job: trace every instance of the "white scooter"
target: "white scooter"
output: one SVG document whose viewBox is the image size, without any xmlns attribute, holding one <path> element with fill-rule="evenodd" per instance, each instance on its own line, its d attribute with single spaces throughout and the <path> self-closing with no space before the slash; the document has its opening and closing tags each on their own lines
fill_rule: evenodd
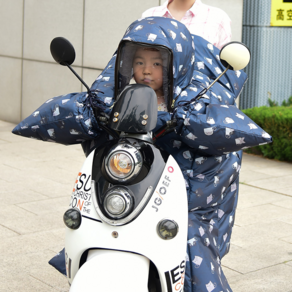
<svg viewBox="0 0 292 292">
<path fill-rule="evenodd" d="M 64 214 L 64 222 L 67 227 L 65 249 L 67 278 L 71 286 L 70 291 L 110 291 L 144 292 L 153 291 L 183 291 L 184 280 L 188 217 L 187 198 L 184 178 L 178 165 L 172 156 L 162 154 L 153 144 L 152 132 L 157 122 L 157 98 L 153 89 L 144 85 L 137 84 L 127 86 L 115 104 L 110 117 L 100 117 L 100 122 L 113 139 L 90 153 L 77 177 L 71 198 L 70 207 Z M 54 60 L 63 65 L 71 65 L 75 57 L 74 49 L 66 39 L 59 38 L 52 40 L 51 49 Z M 73 60 L 64 60 L 64 56 L 70 56 L 72 51 Z"/>
<path fill-rule="evenodd" d="M 152 144 L 147 135 L 133 138 L 125 135 L 111 144 L 95 150 L 88 156 L 77 178 L 71 198 L 70 209 L 64 214 L 64 220 L 67 226 L 65 247 L 67 275 L 71 287 L 70 291 L 182 291 L 184 279 L 187 231 L 187 197 L 185 189 L 185 183 L 179 167 L 171 156 L 165 161 L 160 152 Z"/>
<path fill-rule="evenodd" d="M 90 153 L 77 177 L 75 186 L 71 197 L 70 208 L 64 215 L 64 220 L 67 226 L 65 247 L 67 275 L 72 291 L 146 291 L 182 291 L 184 278 L 187 232 L 187 198 L 184 179 L 179 167 L 174 159 L 170 155 L 166 160 L 162 155 L 153 145 L 150 133 L 144 134 L 126 134 L 122 130 L 119 139 L 115 139 Z M 111 119 L 121 111 L 122 106 L 126 103 L 136 102 L 144 96 L 140 91 L 152 91 L 148 86 L 130 86 L 114 107 Z M 156 123 L 156 119 L 148 112 L 147 123 Z M 123 128 L 127 122 L 123 120 L 116 128 Z M 157 99 L 153 90 L 153 101 Z"/>
<path fill-rule="evenodd" d="M 91 291 L 164 292 L 183 291 L 185 269 L 188 217 L 187 197 L 184 178 L 178 165 L 172 156 L 164 154 L 153 145 L 153 130 L 157 121 L 157 100 L 155 92 L 148 86 L 138 84 L 127 86 L 116 101 L 110 116 L 99 116 L 100 126 L 111 135 L 113 139 L 90 153 L 77 177 L 71 198 L 70 207 L 64 214 L 64 222 L 67 227 L 65 248 L 67 277 L 70 285 L 70 292 Z M 199 99 L 228 69 L 240 70 L 248 64 L 250 57 L 248 49 L 240 43 L 232 43 L 221 50 L 220 56 L 226 69 L 211 85 L 195 98 Z M 55 38 L 51 44 L 51 52 L 54 58 L 59 64 L 68 66 L 91 93 L 88 87 L 70 66 L 75 58 L 75 50 L 65 38 Z M 169 121 L 166 127 L 159 132 L 164 134 L 173 129 L 175 122 Z"/>
</svg>

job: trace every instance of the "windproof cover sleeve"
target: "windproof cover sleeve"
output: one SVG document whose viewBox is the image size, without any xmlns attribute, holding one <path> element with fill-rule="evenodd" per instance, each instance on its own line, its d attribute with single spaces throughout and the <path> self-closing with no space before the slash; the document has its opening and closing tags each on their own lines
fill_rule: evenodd
<svg viewBox="0 0 292 292">
<path fill-rule="evenodd" d="M 67 145 L 72 144 L 77 144 L 90 139 L 94 139 L 98 137 L 100 133 L 100 129 L 96 120 L 91 106 L 89 103 L 87 93 L 73 93 L 65 95 L 59 96 L 48 100 L 13 129 L 13 133 L 22 136 L 50 142 L 55 142 Z"/>
<path fill-rule="evenodd" d="M 22 121 L 13 129 L 12 133 L 25 137 L 30 138 L 67 145 L 82 143 L 86 141 L 92 141 L 100 137 L 102 133 L 94 114 L 90 99 L 87 92 L 71 93 L 51 98 L 44 103 L 30 115 Z M 98 96 L 92 100 L 97 100 L 104 106 L 104 112 L 110 113 L 110 108 L 114 101 L 114 72 L 116 57 L 116 53 L 111 59 L 102 73 L 97 78 L 90 90 Z"/>
<path fill-rule="evenodd" d="M 273 142 L 272 141 L 272 137 L 262 129 L 243 113 L 234 105 L 228 105 L 212 104 L 206 105 L 202 101 L 190 104 L 187 109 L 179 108 L 175 115 L 178 122 L 177 132 L 180 136 L 183 142 L 190 147 L 208 155 L 221 155 L 240 150 Z"/>
</svg>

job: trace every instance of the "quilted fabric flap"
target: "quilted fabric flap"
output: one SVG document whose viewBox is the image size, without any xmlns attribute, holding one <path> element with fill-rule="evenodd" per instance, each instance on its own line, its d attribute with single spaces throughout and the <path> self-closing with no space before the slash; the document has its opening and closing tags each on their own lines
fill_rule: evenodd
<svg viewBox="0 0 292 292">
<path fill-rule="evenodd" d="M 190 110 L 186 112 L 182 108 L 178 110 L 177 116 L 180 126 L 179 132 L 183 142 L 193 148 L 198 149 L 202 152 L 209 155 L 221 155 L 259 145 L 267 144 L 272 142 L 272 137 L 262 129 L 243 113 L 234 105 L 229 105 L 211 104 L 205 107 L 200 103 L 192 104 Z"/>
<path fill-rule="evenodd" d="M 56 142 L 67 145 L 80 143 L 86 140 L 95 138 L 98 134 L 98 125 L 93 113 L 87 97 L 89 95 L 84 92 L 82 93 L 73 93 L 56 97 L 47 101 L 29 116 L 16 126 L 12 132 L 12 133 L 26 137 L 38 139 L 50 142 Z M 91 131 L 93 127 L 96 131 Z"/>
</svg>

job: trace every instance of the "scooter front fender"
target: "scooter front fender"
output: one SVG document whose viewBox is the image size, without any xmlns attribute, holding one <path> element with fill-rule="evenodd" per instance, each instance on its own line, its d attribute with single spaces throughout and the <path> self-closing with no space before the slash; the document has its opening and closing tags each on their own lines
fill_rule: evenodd
<svg viewBox="0 0 292 292">
<path fill-rule="evenodd" d="M 107 292 L 119 291 L 138 292 L 148 292 L 148 288 L 149 260 L 145 257 L 137 254 L 112 250 L 102 250 L 96 249 L 88 252 L 87 260 L 78 271 L 71 285 L 70 292 L 81 292 L 79 291 L 94 292 L 98 291 Z"/>
</svg>

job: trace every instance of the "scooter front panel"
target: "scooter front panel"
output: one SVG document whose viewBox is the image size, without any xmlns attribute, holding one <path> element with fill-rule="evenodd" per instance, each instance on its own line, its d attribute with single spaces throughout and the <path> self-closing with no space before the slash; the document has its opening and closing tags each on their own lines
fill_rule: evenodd
<svg viewBox="0 0 292 292">
<path fill-rule="evenodd" d="M 108 249 L 134 252 L 142 255 L 146 257 L 154 263 L 159 273 L 162 286 L 162 291 L 179 291 L 182 289 L 184 276 L 187 234 L 187 197 L 184 178 L 178 165 L 174 159 L 170 155 L 162 174 L 151 198 L 142 212 L 135 220 L 126 225 L 120 226 L 113 226 L 102 222 L 93 208 L 91 194 L 87 180 L 91 175 L 91 165 L 94 153 L 91 153 L 86 160 L 79 176 L 84 184 L 79 183 L 80 190 L 88 190 L 88 200 L 80 197 L 79 209 L 82 215 L 82 223 L 79 229 L 75 230 L 67 229 L 66 236 L 66 255 L 70 264 L 70 277 L 68 282 L 72 281 L 79 268 L 80 259 L 84 251 L 91 249 Z M 157 226 L 160 221 L 165 218 L 173 220 L 179 225 L 179 231 L 176 237 L 170 240 L 165 240 L 160 237 L 157 232 Z M 83 208 L 85 201 L 91 207 L 89 212 Z M 124 268 L 135 271 L 135 267 L 128 267 L 126 261 Z M 75 192 L 71 199 L 71 205 L 78 193 Z"/>
</svg>

